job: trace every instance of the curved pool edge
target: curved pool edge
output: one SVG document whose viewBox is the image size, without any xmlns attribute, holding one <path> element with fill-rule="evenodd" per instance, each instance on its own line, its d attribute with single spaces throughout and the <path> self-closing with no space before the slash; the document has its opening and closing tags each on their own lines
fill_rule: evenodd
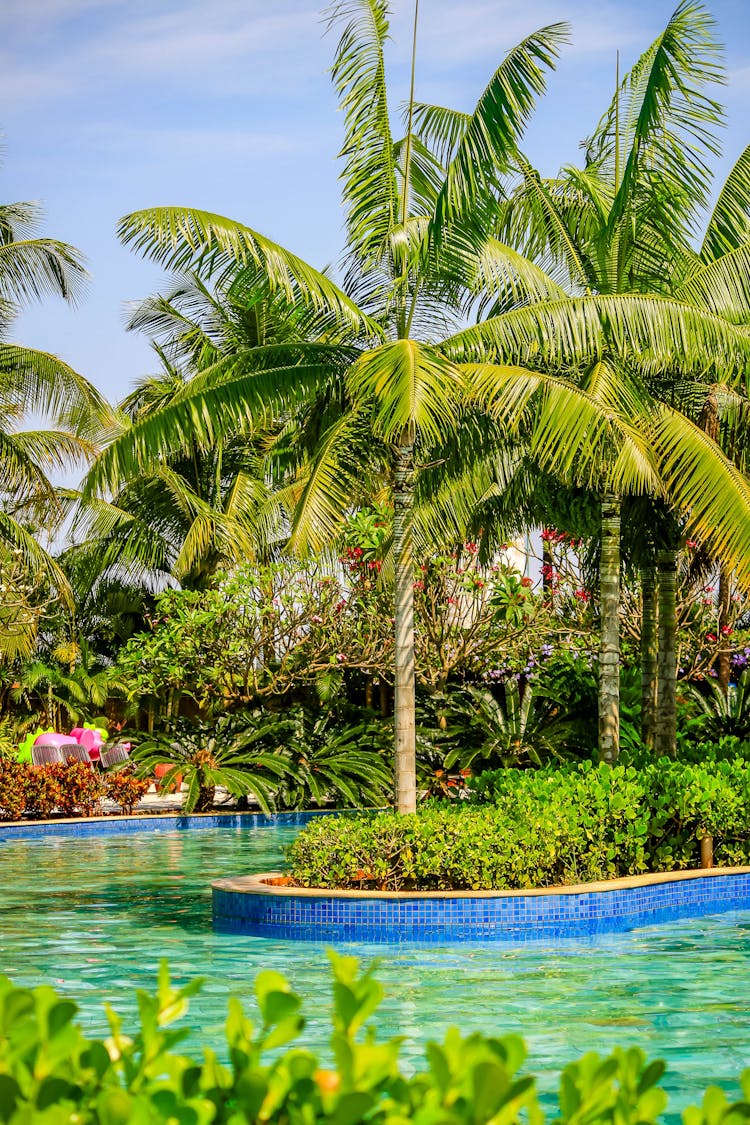
<svg viewBox="0 0 750 1125">
<path fill-rule="evenodd" d="M 276 872 L 216 880 L 212 885 L 213 919 L 216 930 L 246 935 L 331 943 L 342 942 L 444 944 L 497 941 L 521 942 L 563 938 L 587 938 L 601 934 L 624 932 L 642 926 L 734 910 L 750 909 L 750 867 L 656 873 L 597 883 L 526 890 L 405 892 L 320 890 L 269 884 L 266 880 L 280 877 Z"/>
<path fill-rule="evenodd" d="M 238 812 L 229 810 L 225 812 L 199 813 L 164 812 L 135 814 L 131 816 L 111 815 L 83 818 L 72 818 L 8 822 L 0 823 L 0 844 L 7 841 L 31 840 L 53 836 L 76 837 L 170 830 L 288 826 L 304 825 L 317 816 L 330 815 L 330 810 L 313 810 L 267 814 L 260 812 Z"/>
</svg>

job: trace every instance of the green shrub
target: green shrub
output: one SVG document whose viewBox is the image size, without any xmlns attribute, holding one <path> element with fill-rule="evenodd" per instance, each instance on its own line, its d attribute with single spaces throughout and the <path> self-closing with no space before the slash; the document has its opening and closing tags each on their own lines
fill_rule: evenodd
<svg viewBox="0 0 750 1125">
<path fill-rule="evenodd" d="M 418 889 L 493 889 L 567 885 L 655 871 L 699 866 L 701 836 L 712 835 L 718 865 L 744 864 L 750 860 L 750 764 L 740 761 L 698 765 L 661 759 L 638 771 L 634 766 L 595 767 L 588 763 L 535 771 L 504 769 L 483 773 L 471 782 L 472 798 L 447 807 L 426 804 L 418 813 L 404 818 L 392 813 L 355 817 L 318 819 L 303 829 L 288 850 L 292 876 L 299 885 L 331 888 Z"/>
<path fill-rule="evenodd" d="M 401 1064 L 401 1037 L 379 1042 L 372 1021 L 383 994 L 370 969 L 360 975 L 355 959 L 331 956 L 334 978 L 330 1056 L 336 1063 L 326 1064 L 298 1042 L 304 1024 L 300 1000 L 284 977 L 274 972 L 261 972 L 254 985 L 261 1020 L 253 1026 L 236 999 L 230 1000 L 226 1032 L 229 1066 L 207 1049 L 201 1058 L 176 1053 L 192 1032 L 169 1027 L 186 1013 L 190 997 L 201 987 L 198 980 L 179 990 L 171 985 L 166 965 L 162 963 L 156 995 L 138 992 L 140 1028 L 124 1032 L 120 1018 L 108 1008 L 110 1035 L 106 1041 L 87 1038 L 74 1021 L 77 1006 L 46 985 L 32 990 L 14 987 L 7 978 L 0 978 L 0 1120 L 11 1125 L 77 1123 L 81 1125 L 241 1125 L 254 1122 L 299 1125 L 319 1123 L 401 1125 L 411 1121 L 429 1125 L 545 1125 L 534 1077 L 522 1071 L 527 1052 L 523 1039 L 512 1035 L 500 1038 L 449 1030 L 442 1043 L 428 1043 L 422 1063 Z M 666 1065 L 632 1046 L 604 1058 L 592 1052 L 565 1067 L 560 1077 L 558 1104 L 551 1107 L 555 1125 L 608 1125 L 613 1122 L 657 1125 L 669 1099 L 660 1083 Z M 743 1100 L 731 1105 L 719 1087 L 709 1087 L 701 1108 L 689 1107 L 684 1114 L 685 1125 L 730 1125 L 750 1117 L 750 1070 L 742 1075 Z"/>
</svg>

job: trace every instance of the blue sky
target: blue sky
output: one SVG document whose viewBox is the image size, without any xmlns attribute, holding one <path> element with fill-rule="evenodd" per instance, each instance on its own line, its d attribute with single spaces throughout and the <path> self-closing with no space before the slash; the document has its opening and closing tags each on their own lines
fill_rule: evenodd
<svg viewBox="0 0 750 1125">
<path fill-rule="evenodd" d="M 25 344 L 56 352 L 114 398 L 122 396 L 135 378 L 156 368 L 146 340 L 123 331 L 125 303 L 155 291 L 161 274 L 118 244 L 114 226 L 122 214 L 151 205 L 182 204 L 205 208 L 243 221 L 320 265 L 337 260 L 342 242 L 336 159 L 340 124 L 327 73 L 335 38 L 324 33 L 320 4 L 305 0 L 21 0 L 0 0 L 0 130 L 4 135 L 4 165 L 0 172 L 0 199 L 41 199 L 48 214 L 44 232 L 72 243 L 85 252 L 92 277 L 84 303 L 74 311 L 51 299 L 20 317 L 13 336 Z M 626 66 L 658 32 L 674 9 L 674 0 L 463 0 L 422 0 L 416 96 L 420 99 L 470 109 L 505 51 L 532 29 L 564 18 L 572 24 L 572 39 L 528 134 L 526 150 L 545 172 L 577 157 L 577 144 L 592 128 L 611 96 L 617 47 Z M 724 94 L 729 116 L 722 170 L 750 139 L 750 0 L 715 0 L 710 6 L 727 46 L 728 87 Z M 393 113 L 405 97 L 411 0 L 393 0 L 392 45 L 389 53 Z"/>
</svg>

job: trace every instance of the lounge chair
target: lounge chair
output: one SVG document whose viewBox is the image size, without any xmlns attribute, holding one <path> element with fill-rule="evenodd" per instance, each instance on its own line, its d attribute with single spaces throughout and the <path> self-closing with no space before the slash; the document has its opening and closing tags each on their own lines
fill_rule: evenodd
<svg viewBox="0 0 750 1125">
<path fill-rule="evenodd" d="M 117 744 L 108 748 L 104 748 L 101 753 L 101 761 L 102 765 L 106 770 L 113 766 L 125 764 L 131 761 L 128 750 L 123 744 Z"/>
<path fill-rule="evenodd" d="M 33 766 L 43 766 L 57 764 L 63 764 L 65 760 L 63 756 L 63 749 L 57 745 L 40 743 L 33 745 L 31 749 L 31 758 Z M 64 748 L 69 751 L 69 745 Z"/>
<path fill-rule="evenodd" d="M 85 746 L 76 744 L 60 746 L 60 752 L 65 762 L 71 759 L 83 762 L 93 768 L 93 763 L 89 751 Z"/>
</svg>

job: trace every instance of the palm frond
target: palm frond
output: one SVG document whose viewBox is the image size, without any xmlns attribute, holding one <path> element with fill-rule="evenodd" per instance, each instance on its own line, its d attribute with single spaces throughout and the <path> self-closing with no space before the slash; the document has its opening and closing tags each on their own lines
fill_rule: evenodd
<svg viewBox="0 0 750 1125">
<path fill-rule="evenodd" d="M 208 446 L 219 436 L 235 433 L 300 401 L 326 383 L 331 375 L 324 348 L 318 350 L 318 361 L 249 372 L 233 355 L 216 366 L 215 379 L 211 385 L 197 377 L 185 387 L 184 392 L 161 409 L 140 419 L 111 443 L 102 453 L 85 480 L 84 494 L 88 496 L 102 489 L 113 488 L 155 464 L 158 460 L 195 442 Z"/>
<path fill-rule="evenodd" d="M 538 96 L 545 90 L 545 71 L 554 68 L 561 46 L 568 40 L 568 24 L 558 23 L 538 30 L 512 49 L 495 72 L 467 123 L 447 168 L 445 180 L 436 202 L 433 230 L 437 243 L 441 243 L 445 227 L 470 217 L 478 200 L 493 195 L 500 176 L 508 171 Z"/>
<path fill-rule="evenodd" d="M 737 580 L 745 589 L 750 588 L 750 482 L 702 429 L 677 412 L 662 405 L 654 414 L 652 424 L 646 436 L 653 450 L 667 492 L 673 505 L 684 514 L 691 530 L 712 552 L 734 570 Z"/>
<path fill-rule="evenodd" d="M 648 447 L 637 426 L 628 422 L 617 406 L 609 401 L 611 396 L 594 396 L 567 380 L 517 367 L 485 363 L 464 366 L 463 371 L 473 402 L 484 406 L 507 430 L 525 441 L 531 458 L 545 471 L 554 473 L 574 483 L 600 488 L 614 470 L 617 474 L 617 483 L 621 491 L 642 491 L 656 488 L 658 483 L 648 452 Z M 618 457 L 624 443 L 635 448 L 629 457 Z"/>
<path fill-rule="evenodd" d="M 87 276 L 81 253 L 73 247 L 59 241 L 47 238 L 29 240 L 4 242 L 0 238 L 0 297 L 24 306 L 49 294 L 58 295 L 74 304 L 81 293 Z"/>
<path fill-rule="evenodd" d="M 657 172 L 664 186 L 670 186 L 669 203 L 671 222 L 689 218 L 690 210 L 705 204 L 710 184 L 709 157 L 720 154 L 715 129 L 723 120 L 722 106 L 705 92 L 707 87 L 723 82 L 722 49 L 715 36 L 715 22 L 701 2 L 690 0 L 681 1 L 663 31 L 627 74 L 596 134 L 592 146 L 599 161 L 607 160 L 612 169 L 618 150 L 624 160 L 610 217 L 611 230 L 632 207 L 640 185 Z"/>
<path fill-rule="evenodd" d="M 280 290 L 291 300 L 296 300 L 333 313 L 356 332 L 377 338 L 381 331 L 330 278 L 281 246 L 243 224 L 215 214 L 190 208 L 163 207 L 143 210 L 122 217 L 116 230 L 122 242 L 168 269 L 180 273 L 195 271 L 217 275 L 235 272 L 237 266 L 251 264 L 265 274 L 273 291 Z"/>
<path fill-rule="evenodd" d="M 578 191 L 571 193 L 567 185 L 545 180 L 523 155 L 518 153 L 515 162 L 521 178 L 520 183 L 507 201 L 500 206 L 499 238 L 518 247 L 533 261 L 560 263 L 565 267 L 573 285 L 579 289 L 587 286 L 592 280 L 577 234 L 584 224 L 587 231 L 591 226 L 586 213 L 591 209 L 590 199 Z"/>
<path fill-rule="evenodd" d="M 372 421 L 374 432 L 387 441 L 396 441 L 403 432 L 414 434 L 419 431 L 427 441 L 434 440 L 454 426 L 463 386 L 461 376 L 453 363 L 431 347 L 407 339 L 385 344 L 374 350 L 365 353 L 349 368 L 347 382 L 352 399 L 356 402 L 371 400 L 375 403 Z"/>
<path fill-rule="evenodd" d="M 91 424 L 96 426 L 109 419 L 110 410 L 99 392 L 83 377 L 54 355 L 7 342 L 0 342 L 0 400 L 4 406 L 14 407 L 23 412 L 31 412 L 51 415 L 67 428 L 74 429 L 76 433 Z M 77 420 L 77 426 L 65 425 L 72 420 Z"/>
<path fill-rule="evenodd" d="M 743 151 L 733 166 L 723 185 L 707 225 L 701 248 L 701 257 L 706 261 L 718 258 L 750 239 L 750 144 Z"/>
<path fill-rule="evenodd" d="M 473 115 L 445 107 L 415 102 L 413 109 L 413 128 L 415 136 L 431 151 L 442 166 L 447 166 L 454 157 L 458 146 L 466 132 Z"/>
<path fill-rule="evenodd" d="M 628 294 L 593 296 L 539 302 L 509 311 L 456 334 L 441 345 L 445 353 L 455 360 L 480 360 L 493 357 L 501 362 L 565 373 L 607 356 L 630 362 L 643 376 L 666 371 L 676 374 L 699 372 L 704 376 L 711 371 L 733 373 L 736 377 L 746 370 L 750 356 L 750 335 L 714 313 L 682 301 L 654 295 Z"/>
<path fill-rule="evenodd" d="M 289 549 L 300 554 L 320 549 L 334 540 L 340 532 L 346 515 L 357 498 L 361 481 L 360 455 L 363 447 L 356 439 L 357 431 L 361 431 L 361 421 L 356 411 L 349 411 L 338 418 L 321 437 L 313 458 L 294 487 L 297 494 L 289 540 Z"/>
<path fill-rule="evenodd" d="M 347 216 L 348 242 L 355 259 L 366 266 L 376 264 L 385 252 L 387 239 L 399 216 L 398 190 L 394 149 L 388 106 L 384 62 L 384 46 L 388 36 L 388 5 L 386 0 L 339 0 L 328 9 L 329 27 L 344 23 L 332 66 L 333 81 L 344 116 L 345 139 L 340 155 L 343 159 L 342 194 Z"/>
<path fill-rule="evenodd" d="M 750 324 L 750 236 L 742 244 L 726 251 L 717 257 L 698 264 L 676 291 L 677 296 L 702 306 L 736 323 Z M 750 235 L 750 224 L 748 224 L 748 235 Z"/>
</svg>

